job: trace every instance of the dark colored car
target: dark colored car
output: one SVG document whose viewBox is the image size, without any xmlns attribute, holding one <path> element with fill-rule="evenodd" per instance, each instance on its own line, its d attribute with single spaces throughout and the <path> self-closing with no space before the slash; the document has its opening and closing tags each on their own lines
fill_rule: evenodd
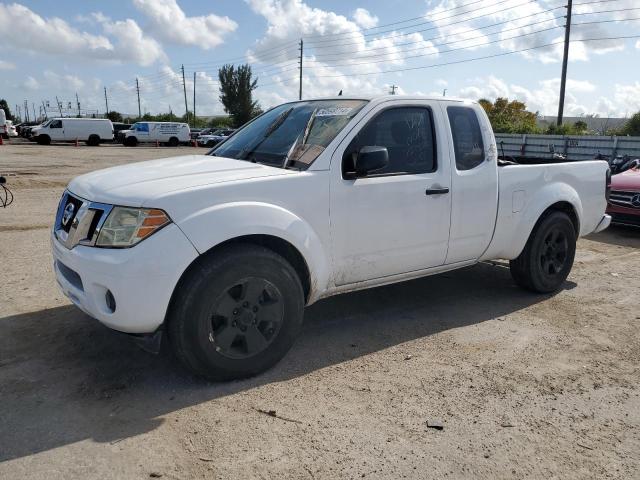
<svg viewBox="0 0 640 480">
<path fill-rule="evenodd" d="M 613 223 L 640 226 L 640 167 L 636 166 L 612 177 L 611 182 L 611 189 L 608 202 L 607 213 L 611 215 Z"/>
<path fill-rule="evenodd" d="M 122 143 L 124 138 L 123 133 L 125 130 L 129 130 L 132 126 L 132 124 L 128 124 L 119 122 L 113 122 L 114 138 L 114 143 Z"/>
</svg>

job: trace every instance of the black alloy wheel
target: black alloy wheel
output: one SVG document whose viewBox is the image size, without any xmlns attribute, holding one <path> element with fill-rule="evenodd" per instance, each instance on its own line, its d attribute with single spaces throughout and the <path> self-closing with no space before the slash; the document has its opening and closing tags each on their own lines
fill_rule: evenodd
<svg viewBox="0 0 640 480">
<path fill-rule="evenodd" d="M 214 302 L 211 314 L 211 329 L 209 333 L 209 339 L 216 352 L 228 358 L 235 359 L 244 359 L 249 358 L 265 350 L 275 339 L 283 322 L 284 312 L 284 305 L 282 301 L 282 294 L 274 284 L 263 278 L 253 277 L 248 277 L 224 289 L 224 291 Z"/>
</svg>

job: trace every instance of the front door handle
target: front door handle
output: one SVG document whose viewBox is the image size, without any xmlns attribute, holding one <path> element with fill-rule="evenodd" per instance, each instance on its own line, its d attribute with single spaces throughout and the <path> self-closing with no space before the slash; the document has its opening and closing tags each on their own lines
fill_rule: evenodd
<svg viewBox="0 0 640 480">
<path fill-rule="evenodd" d="M 445 194 L 449 193 L 449 188 L 445 187 L 440 187 L 436 188 L 428 189 L 424 192 L 427 196 L 434 195 L 438 195 Z"/>
</svg>

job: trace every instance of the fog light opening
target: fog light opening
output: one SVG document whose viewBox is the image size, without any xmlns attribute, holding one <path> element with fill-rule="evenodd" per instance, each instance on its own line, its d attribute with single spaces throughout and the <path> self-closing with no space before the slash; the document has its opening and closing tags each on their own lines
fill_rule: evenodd
<svg viewBox="0 0 640 480">
<path fill-rule="evenodd" d="M 109 290 L 108 289 L 105 295 L 105 299 L 107 307 L 111 313 L 114 313 L 116 309 L 116 302 L 114 297 L 111 291 Z"/>
</svg>

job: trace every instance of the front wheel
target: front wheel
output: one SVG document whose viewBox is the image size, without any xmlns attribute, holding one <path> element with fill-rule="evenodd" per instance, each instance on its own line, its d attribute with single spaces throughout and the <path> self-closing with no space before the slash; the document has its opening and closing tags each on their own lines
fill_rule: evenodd
<svg viewBox="0 0 640 480">
<path fill-rule="evenodd" d="M 299 277 L 289 263 L 279 255 L 263 247 L 248 244 L 231 246 L 204 257 L 187 272 L 177 287 L 168 316 L 168 335 L 174 351 L 179 360 L 195 374 L 215 381 L 243 378 L 255 375 L 271 367 L 285 355 L 294 342 L 301 328 L 304 308 L 304 294 Z"/>
<path fill-rule="evenodd" d="M 179 141 L 178 138 L 174 137 L 171 137 L 169 140 L 168 145 L 171 147 L 176 147 L 179 145 Z"/>
<path fill-rule="evenodd" d="M 130 136 L 132 137 L 126 137 L 124 140 L 124 145 L 126 146 L 133 147 L 137 146 L 138 142 L 136 137 Z"/>
<path fill-rule="evenodd" d="M 531 234 L 523 251 L 516 259 L 510 261 L 510 270 L 513 278 L 518 285 L 529 290 L 540 293 L 550 293 L 558 290 L 565 281 L 571 270 L 574 261 L 576 246 L 576 232 L 573 224 L 566 212 L 554 211 L 539 220 Z"/>
</svg>

